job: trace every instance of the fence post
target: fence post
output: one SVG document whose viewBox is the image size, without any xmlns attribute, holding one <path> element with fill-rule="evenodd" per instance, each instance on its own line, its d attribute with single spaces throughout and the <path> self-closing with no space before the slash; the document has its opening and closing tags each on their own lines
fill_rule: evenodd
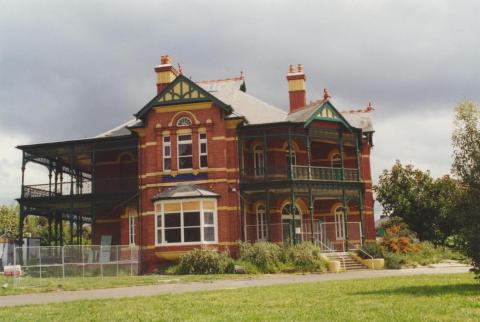
<svg viewBox="0 0 480 322">
<path fill-rule="evenodd" d="M 118 276 L 119 264 L 119 250 L 118 252 L 119 245 L 116 245 L 116 276 Z"/>
<path fill-rule="evenodd" d="M 82 265 L 82 278 L 86 277 L 85 276 L 85 271 L 84 256 L 84 245 L 80 245 L 81 249 Z"/>
<path fill-rule="evenodd" d="M 13 257 L 13 268 L 14 266 L 13 272 L 13 276 L 14 286 L 18 285 L 17 284 L 16 278 L 17 280 L 16 273 L 16 246 L 14 242 L 13 247 L 14 252 Z M 8 253 L 8 249 L 7 247 L 7 251 Z M 7 257 L 8 259 L 8 256 Z"/>
<path fill-rule="evenodd" d="M 131 276 L 133 276 L 133 248 L 131 244 L 130 247 L 130 262 L 131 272 Z"/>
<path fill-rule="evenodd" d="M 64 247 L 66 246 L 62 246 L 61 250 L 62 260 L 62 276 L 64 280 L 65 277 L 65 268 L 64 253 Z"/>
<path fill-rule="evenodd" d="M 40 268 L 39 275 L 40 279 L 42 279 L 42 268 L 41 253 L 41 246 L 38 246 L 39 252 L 39 270 Z"/>
</svg>

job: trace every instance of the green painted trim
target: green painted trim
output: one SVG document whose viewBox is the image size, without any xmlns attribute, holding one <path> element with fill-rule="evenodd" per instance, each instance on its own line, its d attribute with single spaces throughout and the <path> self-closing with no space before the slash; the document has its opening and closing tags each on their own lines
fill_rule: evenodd
<svg viewBox="0 0 480 322">
<path fill-rule="evenodd" d="M 304 127 L 308 127 L 314 120 L 318 120 L 323 121 L 340 123 L 344 125 L 346 128 L 350 130 L 354 128 L 354 127 L 349 124 L 348 122 L 336 108 L 332 105 L 330 101 L 328 101 L 318 106 L 318 107 L 309 117 L 304 123 Z M 335 115 L 336 115 L 338 119 L 332 118 L 328 118 L 317 116 L 326 108 L 330 108 L 334 114 Z"/>
</svg>

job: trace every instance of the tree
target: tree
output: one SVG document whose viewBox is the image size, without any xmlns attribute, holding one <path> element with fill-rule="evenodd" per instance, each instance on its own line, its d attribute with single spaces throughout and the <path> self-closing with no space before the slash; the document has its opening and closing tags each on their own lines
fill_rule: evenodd
<svg viewBox="0 0 480 322">
<path fill-rule="evenodd" d="M 13 237 L 17 235 L 18 215 L 18 206 L 12 206 L 0 205 L 0 236 L 7 234 Z"/>
<path fill-rule="evenodd" d="M 437 179 L 433 179 L 429 171 L 424 171 L 414 168 L 412 164 L 404 166 L 397 160 L 390 171 L 386 170 L 380 175 L 378 184 L 373 188 L 376 193 L 376 199 L 382 204 L 384 213 L 390 216 L 396 216 L 402 218 L 407 225 L 415 232 L 420 240 L 426 240 L 431 241 L 436 244 L 445 244 L 448 237 L 454 234 L 457 226 L 456 222 L 455 207 L 456 201 L 460 193 L 460 186 L 458 182 L 447 176 Z"/>
<path fill-rule="evenodd" d="M 454 131 L 452 135 L 453 153 L 453 159 L 452 172 L 457 176 L 464 186 L 465 191 L 457 207 L 459 215 L 461 227 L 460 233 L 462 242 L 460 246 L 467 256 L 471 257 L 474 267 L 474 271 L 480 279 L 480 174 L 480 112 L 479 107 L 472 102 L 466 101 L 457 106 L 455 109 Z"/>
</svg>

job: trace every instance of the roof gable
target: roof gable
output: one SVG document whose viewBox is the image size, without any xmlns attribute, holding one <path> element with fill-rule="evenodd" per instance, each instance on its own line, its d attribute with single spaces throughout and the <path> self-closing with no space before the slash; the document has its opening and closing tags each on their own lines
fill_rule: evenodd
<svg viewBox="0 0 480 322">
<path fill-rule="evenodd" d="M 192 81 L 183 75 L 180 75 L 167 86 L 138 112 L 134 115 L 138 118 L 144 117 L 152 107 L 189 103 L 193 103 L 211 101 L 228 113 L 232 113 L 232 108 Z"/>
<path fill-rule="evenodd" d="M 308 118 L 305 122 L 305 127 L 315 120 L 334 122 L 342 123 L 347 128 L 351 129 L 352 127 L 349 123 L 336 108 L 332 105 L 330 101 L 326 101 L 317 108 Z"/>
</svg>

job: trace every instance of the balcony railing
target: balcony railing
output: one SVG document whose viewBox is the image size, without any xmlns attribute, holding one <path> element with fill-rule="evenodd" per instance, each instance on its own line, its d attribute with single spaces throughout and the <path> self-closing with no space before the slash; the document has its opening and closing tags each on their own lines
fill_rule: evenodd
<svg viewBox="0 0 480 322">
<path fill-rule="evenodd" d="M 243 169 L 242 174 L 242 181 L 281 180 L 288 180 L 291 173 L 291 179 L 294 180 L 330 181 L 358 181 L 358 174 L 357 169 L 351 168 L 344 168 L 342 177 L 342 168 L 322 167 L 310 166 L 294 165 L 296 166 L 278 168 L 279 167 L 255 168 L 251 168 Z"/>
<path fill-rule="evenodd" d="M 68 181 L 69 182 L 57 182 L 56 189 L 54 183 L 50 184 L 45 184 L 27 185 L 23 186 L 23 191 L 22 198 L 32 198 L 53 197 L 75 195 L 75 196 L 92 194 L 92 183 L 89 181 L 83 182 L 77 185 L 77 183 Z M 127 177 L 125 178 L 116 178 L 98 179 L 95 184 L 95 193 L 101 194 L 104 193 L 118 193 L 133 192 L 138 189 L 138 177 Z"/>
</svg>

